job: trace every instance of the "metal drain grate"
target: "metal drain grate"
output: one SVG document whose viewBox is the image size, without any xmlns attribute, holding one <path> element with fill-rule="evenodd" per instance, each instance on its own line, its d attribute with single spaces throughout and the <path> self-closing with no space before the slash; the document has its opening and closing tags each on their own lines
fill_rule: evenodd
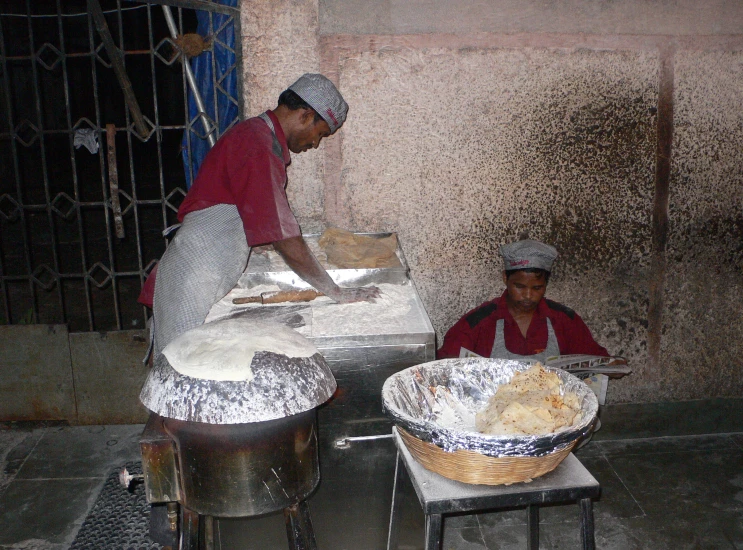
<svg viewBox="0 0 743 550">
<path fill-rule="evenodd" d="M 136 484 L 131 492 L 121 486 L 118 479 L 119 467 L 109 475 L 92 509 L 86 518 L 69 550 L 160 550 L 164 547 L 148 538 L 150 507 L 146 500 L 143 483 Z M 129 462 L 125 466 L 132 474 L 142 474 L 141 462 Z"/>
</svg>

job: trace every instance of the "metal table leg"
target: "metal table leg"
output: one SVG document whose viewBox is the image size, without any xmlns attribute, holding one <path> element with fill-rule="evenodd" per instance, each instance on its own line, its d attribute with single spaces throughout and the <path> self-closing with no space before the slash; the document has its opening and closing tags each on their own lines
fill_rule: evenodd
<svg viewBox="0 0 743 550">
<path fill-rule="evenodd" d="M 592 506 L 592 502 L 590 498 L 580 499 L 581 519 L 581 534 L 582 548 L 585 550 L 595 550 L 594 526 L 594 522 Z"/>
<path fill-rule="evenodd" d="M 528 550 L 539 550 L 539 509 L 538 505 L 529 505 L 527 508 L 527 546 Z"/>
<path fill-rule="evenodd" d="M 308 504 L 305 500 L 296 505 L 284 509 L 284 514 L 288 540 L 290 550 L 317 550 L 316 542 L 309 512 Z"/>
<path fill-rule="evenodd" d="M 199 515 L 195 512 L 186 508 L 185 506 L 181 506 L 181 530 L 180 541 L 178 550 L 199 550 Z"/>
<path fill-rule="evenodd" d="M 400 509 L 402 501 L 402 497 L 401 486 L 403 479 L 405 468 L 399 452 L 397 454 L 393 487 L 392 501 L 388 533 L 387 550 L 395 550 L 398 545 L 398 541 L 400 518 Z"/>
<path fill-rule="evenodd" d="M 203 516 L 204 534 L 204 550 L 214 550 L 214 516 Z"/>
<path fill-rule="evenodd" d="M 441 514 L 431 514 L 426 516 L 425 521 L 426 525 L 425 542 L 425 550 L 440 550 L 443 536 L 443 519 Z"/>
</svg>

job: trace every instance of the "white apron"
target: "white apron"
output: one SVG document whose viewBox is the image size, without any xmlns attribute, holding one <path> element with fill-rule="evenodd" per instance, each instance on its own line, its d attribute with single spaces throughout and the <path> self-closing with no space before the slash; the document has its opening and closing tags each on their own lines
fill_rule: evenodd
<svg viewBox="0 0 743 550">
<path fill-rule="evenodd" d="M 499 319 L 496 324 L 494 344 L 489 358 L 502 359 L 506 359 L 524 361 L 538 361 L 544 364 L 547 358 L 560 355 L 559 345 L 551 323 L 549 318 L 547 318 L 548 339 L 546 349 L 540 353 L 528 356 L 515 354 L 508 351 L 505 344 L 504 331 L 504 319 Z"/>
</svg>

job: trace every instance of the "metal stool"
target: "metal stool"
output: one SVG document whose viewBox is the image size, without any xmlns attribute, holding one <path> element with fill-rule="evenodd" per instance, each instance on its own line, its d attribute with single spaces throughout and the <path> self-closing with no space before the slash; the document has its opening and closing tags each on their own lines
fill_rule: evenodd
<svg viewBox="0 0 743 550">
<path fill-rule="evenodd" d="M 440 550 L 443 533 L 443 518 L 445 514 L 467 512 L 471 513 L 517 507 L 527 507 L 527 546 L 529 550 L 539 550 L 539 505 L 572 502 L 578 502 L 580 509 L 580 521 L 582 548 L 588 550 L 595 549 L 592 503 L 591 499 L 600 496 L 600 485 L 572 453 L 554 470 L 528 483 L 492 486 L 467 484 L 448 479 L 426 469 L 413 458 L 395 428 L 394 439 L 398 450 L 387 546 L 387 550 L 397 549 L 401 495 L 399 488 L 406 470 L 411 480 L 425 515 L 425 550 Z"/>
</svg>

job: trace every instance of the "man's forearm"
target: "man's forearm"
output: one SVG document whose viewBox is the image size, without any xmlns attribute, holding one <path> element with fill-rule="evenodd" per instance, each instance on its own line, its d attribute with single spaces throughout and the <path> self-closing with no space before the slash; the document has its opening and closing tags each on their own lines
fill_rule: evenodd
<svg viewBox="0 0 743 550">
<path fill-rule="evenodd" d="M 282 257 L 290 268 L 295 272 L 304 280 L 315 288 L 315 289 L 332 298 L 339 290 L 339 288 L 327 272 L 320 264 L 302 237 L 294 237 L 277 241 L 273 243 L 275 249 Z"/>
</svg>

